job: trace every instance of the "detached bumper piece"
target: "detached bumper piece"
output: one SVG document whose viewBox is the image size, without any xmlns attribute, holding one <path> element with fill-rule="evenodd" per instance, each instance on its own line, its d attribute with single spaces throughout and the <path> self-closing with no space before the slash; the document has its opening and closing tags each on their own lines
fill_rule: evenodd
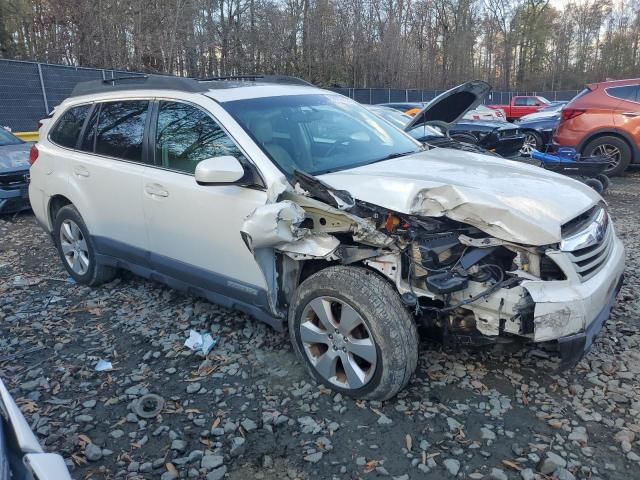
<svg viewBox="0 0 640 480">
<path fill-rule="evenodd" d="M 558 349 L 561 359 L 560 370 L 570 369 L 579 363 L 582 358 L 590 351 L 595 339 L 602 329 L 603 326 L 608 319 L 612 308 L 623 283 L 623 276 L 621 276 L 605 307 L 600 311 L 598 315 L 585 331 L 577 334 L 564 337 L 558 339 Z"/>
<path fill-rule="evenodd" d="M 0 173 L 0 214 L 14 213 L 30 209 L 28 192 L 29 180 L 29 173 L 27 169 L 26 171 L 6 173 Z"/>
</svg>

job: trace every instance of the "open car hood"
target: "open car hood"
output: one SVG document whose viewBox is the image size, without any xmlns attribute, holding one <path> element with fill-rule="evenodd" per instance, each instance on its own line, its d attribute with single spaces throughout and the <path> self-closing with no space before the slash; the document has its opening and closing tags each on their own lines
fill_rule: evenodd
<svg viewBox="0 0 640 480">
<path fill-rule="evenodd" d="M 404 157 L 323 175 L 318 178 L 335 188 L 348 191 L 354 198 L 403 213 L 431 217 L 446 217 L 477 228 L 494 237 L 519 244 L 540 246 L 558 243 L 561 239 L 561 226 L 600 202 L 601 198 L 589 187 L 573 179 L 533 166 L 501 158 L 447 149 L 433 149 Z"/>
<path fill-rule="evenodd" d="M 467 112 L 476 108 L 491 91 L 491 86 L 486 82 L 479 80 L 472 80 L 451 89 L 439 95 L 433 100 L 422 110 L 415 115 L 412 121 L 408 123 L 404 130 L 409 131 L 427 122 L 436 121 L 446 124 L 449 128 L 461 119 Z"/>
</svg>

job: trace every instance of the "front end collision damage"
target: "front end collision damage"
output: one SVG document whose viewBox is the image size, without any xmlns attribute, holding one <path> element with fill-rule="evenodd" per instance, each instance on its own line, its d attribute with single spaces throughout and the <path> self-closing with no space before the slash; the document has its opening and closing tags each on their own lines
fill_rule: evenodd
<svg viewBox="0 0 640 480">
<path fill-rule="evenodd" d="M 262 269 L 269 289 L 269 303 L 272 315 L 282 318 L 307 265 L 315 265 L 317 270 L 328 263 L 360 264 L 378 272 L 394 284 L 407 308 L 415 313 L 418 322 L 441 329 L 447 340 L 457 343 L 478 345 L 519 338 L 531 341 L 547 341 L 584 331 L 596 315 L 586 311 L 583 305 L 559 302 L 553 288 L 559 285 L 571 290 L 564 273 L 552 259 L 558 246 L 525 246 L 510 240 L 527 230 L 537 240 L 556 238 L 552 226 L 538 230 L 526 219 L 516 218 L 511 211 L 500 212 L 485 202 L 476 203 L 463 198 L 455 189 L 438 188 L 422 191 L 416 196 L 410 214 L 401 213 L 355 199 L 347 191 L 334 189 L 317 178 L 301 172 L 296 172 L 289 187 L 278 186 L 278 193 L 270 196 L 273 202 L 255 210 L 244 223 L 240 234 Z M 488 223 L 482 219 L 488 217 L 505 219 Z M 597 312 L 603 304 L 612 302 L 611 298 L 604 299 Z M 499 239 L 487 232 L 501 234 Z"/>
</svg>

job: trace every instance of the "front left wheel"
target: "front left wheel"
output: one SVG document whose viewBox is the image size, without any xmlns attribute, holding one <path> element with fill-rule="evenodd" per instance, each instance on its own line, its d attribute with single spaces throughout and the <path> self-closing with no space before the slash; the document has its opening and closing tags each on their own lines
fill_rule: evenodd
<svg viewBox="0 0 640 480">
<path fill-rule="evenodd" d="M 406 386 L 417 365 L 418 349 L 418 337 L 416 325 L 393 286 L 376 273 L 361 267 L 343 266 L 332 266 L 312 275 L 298 286 L 289 310 L 289 331 L 294 350 L 309 372 L 317 381 L 338 392 L 357 398 L 384 400 L 393 396 Z"/>
</svg>

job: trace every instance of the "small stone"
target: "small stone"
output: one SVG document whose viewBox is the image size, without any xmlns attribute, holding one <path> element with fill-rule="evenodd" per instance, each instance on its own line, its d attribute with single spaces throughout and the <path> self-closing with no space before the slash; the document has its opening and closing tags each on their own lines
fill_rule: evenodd
<svg viewBox="0 0 640 480">
<path fill-rule="evenodd" d="M 496 434 L 491 430 L 487 428 L 481 428 L 481 438 L 484 440 L 496 440 Z"/>
<path fill-rule="evenodd" d="M 198 382 L 194 382 L 192 383 L 191 383 L 187 386 L 186 391 L 187 393 L 191 394 L 195 393 L 199 391 L 201 387 L 201 384 Z"/>
<path fill-rule="evenodd" d="M 569 471 L 564 468 L 559 468 L 554 471 L 554 477 L 558 480 L 576 480 L 575 476 Z"/>
<path fill-rule="evenodd" d="M 245 431 L 249 432 L 257 429 L 257 424 L 252 420 L 248 418 L 246 418 L 241 422 L 241 426 L 243 427 Z"/>
<path fill-rule="evenodd" d="M 186 450 L 187 445 L 186 441 L 178 439 L 174 440 L 171 445 L 171 449 L 179 452 L 182 453 Z"/>
<path fill-rule="evenodd" d="M 244 453 L 245 449 L 245 439 L 241 437 L 234 437 L 231 442 L 231 447 L 230 452 L 229 452 L 232 457 L 236 457 L 241 455 Z"/>
<path fill-rule="evenodd" d="M 377 423 L 380 425 L 389 425 L 393 423 L 392 419 L 383 414 L 378 418 Z"/>
<path fill-rule="evenodd" d="M 207 455 L 202 457 L 201 464 L 201 468 L 208 469 L 206 470 L 211 470 L 215 469 L 219 467 L 223 464 L 224 460 L 223 456 L 217 455 Z"/>
<path fill-rule="evenodd" d="M 85 455 L 88 461 L 97 461 L 101 459 L 103 455 L 102 453 L 102 449 L 96 445 L 92 443 L 89 443 L 85 448 Z"/>
<path fill-rule="evenodd" d="M 455 419 L 451 417 L 447 417 L 447 423 L 450 431 L 454 431 L 459 430 L 462 426 L 462 424 Z"/>
<path fill-rule="evenodd" d="M 366 458 L 364 457 L 357 457 L 356 460 L 356 465 L 360 466 L 364 466 L 366 463 Z"/>
<path fill-rule="evenodd" d="M 209 480 L 222 480 L 225 475 L 227 470 L 225 465 L 222 466 L 212 471 L 207 475 L 206 479 Z"/>
<path fill-rule="evenodd" d="M 636 462 L 639 462 L 640 460 L 640 456 L 634 452 L 633 451 L 629 451 L 626 456 L 628 460 Z"/>
<path fill-rule="evenodd" d="M 558 467 L 562 468 L 566 467 L 567 463 L 563 458 L 556 454 L 552 452 L 547 452 L 545 457 L 538 466 L 538 470 L 542 473 L 546 475 L 553 473 Z"/>
<path fill-rule="evenodd" d="M 118 429 L 111 431 L 109 434 L 112 438 L 117 439 L 121 438 L 124 435 L 124 431 L 120 430 L 121 429 Z"/>
<path fill-rule="evenodd" d="M 533 470 L 529 468 L 528 468 L 520 471 L 520 474 L 523 480 L 534 480 L 535 478 L 535 476 Z"/>
<path fill-rule="evenodd" d="M 508 480 L 508 477 L 505 472 L 501 469 L 497 468 L 493 468 L 490 474 L 490 478 L 493 480 Z"/>
<path fill-rule="evenodd" d="M 448 472 L 451 476 L 456 476 L 458 473 L 460 469 L 460 463 L 458 460 L 449 458 L 443 461 L 443 463 Z"/>
<path fill-rule="evenodd" d="M 322 459 L 324 453 L 320 452 L 316 452 L 316 453 L 311 454 L 304 457 L 305 462 L 306 461 L 314 464 L 318 462 Z"/>
</svg>

